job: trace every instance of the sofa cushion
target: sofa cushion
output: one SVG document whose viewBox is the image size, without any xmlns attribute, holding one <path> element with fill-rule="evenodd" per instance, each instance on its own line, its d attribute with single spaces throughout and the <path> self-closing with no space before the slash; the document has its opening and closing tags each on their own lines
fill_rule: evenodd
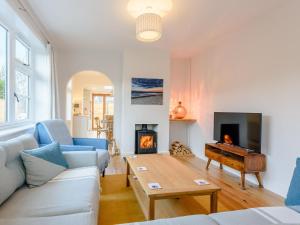
<svg viewBox="0 0 300 225">
<path fill-rule="evenodd" d="M 290 185 L 285 203 L 288 206 L 300 205 L 300 184 L 300 159 L 299 157 L 296 161 L 296 166 L 294 170 L 294 171 Z"/>
<path fill-rule="evenodd" d="M 93 151 L 73 151 L 71 152 L 63 152 L 63 154 L 67 162 L 70 169 L 75 168 L 84 167 L 97 166 L 98 158 L 97 152 Z"/>
<path fill-rule="evenodd" d="M 242 220 L 242 225 L 253 225 L 253 224 L 257 225 L 288 224 L 300 224 L 300 214 L 291 209 L 287 207 L 264 207 L 262 208 L 257 208 L 242 210 L 233 211 L 211 214 L 210 217 L 216 221 L 220 225 L 240 225 Z"/>
<path fill-rule="evenodd" d="M 44 217 L 23 218 L 16 218 L 4 219 L 0 218 L 0 225 L 94 225 L 98 224 L 95 222 L 96 218 L 93 212 L 84 212 L 86 213 L 81 213 L 58 216 Z"/>
<path fill-rule="evenodd" d="M 23 146 L 23 150 L 29 150 L 38 148 L 39 146 L 33 134 L 26 134 L 19 136 L 11 140 L 16 140 L 21 142 Z"/>
<path fill-rule="evenodd" d="M 52 181 L 61 180 L 79 179 L 88 178 L 94 178 L 98 181 L 100 178 L 97 167 L 96 166 L 94 167 L 79 167 L 81 168 L 70 169 L 66 170 L 52 179 Z"/>
<path fill-rule="evenodd" d="M 49 182 L 42 186 L 31 189 L 27 187 L 23 187 L 13 194 L 10 199 L 3 204 L 3 207 L 0 207 L 0 218 L 6 218 L 39 217 L 56 216 L 94 211 L 92 212 L 98 212 L 99 196 L 98 172 L 96 167 L 92 167 L 91 169 L 85 169 L 79 168 L 77 172 L 75 168 L 72 172 L 67 170 Z"/>
<path fill-rule="evenodd" d="M 60 149 L 60 147 L 58 143 L 56 142 L 54 142 L 50 144 L 39 148 L 28 150 L 24 150 L 23 152 L 30 155 L 44 160 L 63 167 L 68 168 L 68 165 Z"/>
<path fill-rule="evenodd" d="M 142 222 L 130 223 L 126 225 L 218 225 L 217 223 L 212 220 L 209 216 L 205 215 L 192 215 L 194 216 L 189 216 L 173 218 L 169 219 L 162 219 L 150 221 Z"/>
<path fill-rule="evenodd" d="M 21 154 L 26 170 L 26 182 L 31 186 L 39 186 L 44 184 L 57 175 L 66 169 L 68 165 L 64 157 L 59 148 L 59 144 L 54 142 L 54 143 L 47 145 L 37 149 L 23 151 Z"/>
<path fill-rule="evenodd" d="M 21 141 L 16 139 L 4 142 L 0 142 L 0 205 L 12 194 L 20 187 L 24 184 L 25 180 L 25 173 L 21 158 L 20 157 L 20 152 L 23 151 L 23 146 Z"/>
</svg>

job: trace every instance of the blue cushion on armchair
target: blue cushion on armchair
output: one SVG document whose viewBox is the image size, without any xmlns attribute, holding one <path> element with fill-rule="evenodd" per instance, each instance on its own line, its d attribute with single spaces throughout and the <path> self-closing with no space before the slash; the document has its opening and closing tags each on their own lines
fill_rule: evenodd
<svg viewBox="0 0 300 225">
<path fill-rule="evenodd" d="M 296 167 L 294 170 L 293 176 L 291 181 L 289 189 L 285 203 L 287 206 L 291 206 L 300 205 L 300 158 L 298 158 L 296 162 Z"/>
</svg>

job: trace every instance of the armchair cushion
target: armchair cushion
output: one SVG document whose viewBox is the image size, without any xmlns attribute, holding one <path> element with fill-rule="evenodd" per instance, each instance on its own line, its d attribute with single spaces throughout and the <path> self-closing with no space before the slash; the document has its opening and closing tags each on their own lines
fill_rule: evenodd
<svg viewBox="0 0 300 225">
<path fill-rule="evenodd" d="M 63 120 L 57 119 L 55 120 L 48 120 L 41 122 L 36 125 L 36 130 L 38 134 L 38 139 L 41 145 L 42 144 L 50 144 L 50 143 L 55 141 L 61 144 L 62 145 L 73 145 L 73 140 L 67 127 Z"/>
<path fill-rule="evenodd" d="M 97 149 L 103 149 L 107 150 L 108 148 L 108 141 L 105 139 L 89 138 L 73 138 L 73 141 L 74 145 L 92 146 L 93 146 Z"/>
<path fill-rule="evenodd" d="M 75 151 L 94 151 L 97 149 L 93 146 L 87 146 L 71 145 L 61 145 L 60 148 L 61 146 L 61 150 L 62 152 Z"/>
<path fill-rule="evenodd" d="M 63 154 L 68 164 L 70 169 L 84 167 L 97 166 L 97 152 L 95 151 L 80 151 L 74 152 L 74 151 L 72 152 L 63 152 Z"/>
</svg>

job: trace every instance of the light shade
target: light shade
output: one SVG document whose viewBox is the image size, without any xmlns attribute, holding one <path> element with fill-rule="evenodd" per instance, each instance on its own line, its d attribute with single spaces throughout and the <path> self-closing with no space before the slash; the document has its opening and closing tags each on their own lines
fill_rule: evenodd
<svg viewBox="0 0 300 225">
<path fill-rule="evenodd" d="M 160 39 L 162 35 L 162 19 L 159 15 L 151 13 L 147 13 L 139 16 L 136 21 L 136 38 L 141 41 L 146 42 L 152 42 L 156 41 Z"/>
<path fill-rule="evenodd" d="M 132 16 L 136 18 L 143 14 L 147 13 L 151 13 L 156 14 L 162 17 L 164 17 L 172 8 L 173 7 L 172 0 L 130 0 L 127 6 L 127 8 L 129 12 Z"/>
</svg>

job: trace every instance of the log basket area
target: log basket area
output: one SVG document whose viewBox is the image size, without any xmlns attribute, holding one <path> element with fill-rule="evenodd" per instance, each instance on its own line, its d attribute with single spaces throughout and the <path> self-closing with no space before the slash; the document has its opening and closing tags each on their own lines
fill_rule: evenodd
<svg viewBox="0 0 300 225">
<path fill-rule="evenodd" d="M 169 148 L 170 155 L 177 156 L 188 156 L 193 157 L 195 156 L 192 151 L 189 147 L 183 144 L 178 141 L 174 141 L 171 145 L 170 150 Z"/>
</svg>

